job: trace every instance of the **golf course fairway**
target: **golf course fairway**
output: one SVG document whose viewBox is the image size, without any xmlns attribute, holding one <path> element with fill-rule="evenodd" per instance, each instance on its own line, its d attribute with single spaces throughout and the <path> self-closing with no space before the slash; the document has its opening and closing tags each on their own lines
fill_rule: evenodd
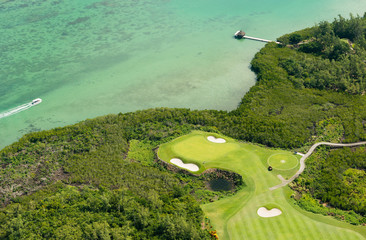
<svg viewBox="0 0 366 240">
<path fill-rule="evenodd" d="M 311 240 L 332 239 L 347 240 L 366 239 L 366 229 L 360 226 L 356 226 L 324 216 L 307 212 L 294 205 L 291 198 L 292 190 L 287 186 L 272 191 L 268 189 L 282 181 L 275 175 L 280 174 L 285 177 L 295 173 L 299 167 L 298 161 L 300 157 L 288 151 L 271 149 L 248 143 L 243 143 L 219 134 L 196 131 L 181 137 L 160 146 L 158 153 L 159 158 L 168 163 L 173 158 L 179 158 L 186 164 L 196 164 L 200 169 L 193 174 L 198 174 L 210 168 L 218 168 L 232 171 L 242 175 L 246 186 L 234 195 L 208 204 L 200 205 L 216 230 L 220 239 L 247 239 L 251 240 L 258 239 L 265 240 L 306 239 Z M 264 207 L 270 210 L 274 208 L 279 210 L 283 213 L 274 217 L 262 217 L 257 214 L 258 209 Z M 215 143 L 206 139 L 210 136 L 225 139 L 226 143 Z M 269 163 L 274 165 L 272 171 L 268 171 Z"/>
</svg>

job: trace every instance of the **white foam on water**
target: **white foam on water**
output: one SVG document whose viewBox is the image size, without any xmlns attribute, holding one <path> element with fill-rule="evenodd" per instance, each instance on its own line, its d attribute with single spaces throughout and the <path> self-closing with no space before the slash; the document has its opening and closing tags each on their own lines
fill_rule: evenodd
<svg viewBox="0 0 366 240">
<path fill-rule="evenodd" d="M 28 102 L 30 103 L 23 104 L 14 108 L 11 109 L 3 112 L 1 113 L 0 114 L 0 119 L 3 118 L 19 113 L 26 110 L 30 108 L 35 105 L 32 105 L 32 102 Z"/>
</svg>

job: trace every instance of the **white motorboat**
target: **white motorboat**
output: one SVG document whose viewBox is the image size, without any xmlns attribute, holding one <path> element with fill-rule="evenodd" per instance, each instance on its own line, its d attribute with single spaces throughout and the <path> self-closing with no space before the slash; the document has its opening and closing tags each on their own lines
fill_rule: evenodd
<svg viewBox="0 0 366 240">
<path fill-rule="evenodd" d="M 40 98 L 36 98 L 38 99 L 34 99 L 31 103 L 32 105 L 36 105 L 42 102 L 42 99 Z"/>
</svg>

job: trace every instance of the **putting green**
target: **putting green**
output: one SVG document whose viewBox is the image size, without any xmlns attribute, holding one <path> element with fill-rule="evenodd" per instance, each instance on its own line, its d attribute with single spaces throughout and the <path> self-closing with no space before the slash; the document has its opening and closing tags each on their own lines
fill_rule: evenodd
<svg viewBox="0 0 366 240">
<path fill-rule="evenodd" d="M 175 144 L 174 144 L 172 149 L 177 155 L 182 156 L 189 159 L 193 159 L 197 161 L 206 160 L 211 160 L 224 157 L 228 153 L 241 147 L 235 143 L 221 143 L 219 144 L 211 142 L 201 135 L 195 135 L 188 138 L 183 138 Z"/>
<path fill-rule="evenodd" d="M 285 153 L 276 153 L 278 154 L 271 155 L 268 159 L 268 165 L 274 168 L 274 169 L 283 170 L 289 170 L 295 168 L 298 164 L 299 161 L 298 160 L 293 154 Z"/>
<path fill-rule="evenodd" d="M 202 173 L 206 168 L 211 168 L 218 165 L 228 159 L 227 156 L 240 149 L 241 148 L 240 144 L 235 141 L 231 139 L 217 134 L 211 133 L 207 133 L 199 131 L 195 131 L 190 134 L 180 137 L 168 143 L 161 145 L 158 150 L 158 154 L 159 158 L 169 163 L 172 158 L 178 158 L 182 160 L 185 164 L 192 163 L 197 165 L 200 169 L 197 173 Z M 207 139 L 208 136 L 212 136 L 216 138 L 221 138 L 225 139 L 226 143 L 216 143 L 212 142 Z"/>
<path fill-rule="evenodd" d="M 344 240 L 365 239 L 366 235 L 365 227 L 352 225 L 324 216 L 304 211 L 295 205 L 290 197 L 292 192 L 288 186 L 271 191 L 268 189 L 281 182 L 274 173 L 267 170 L 269 161 L 284 174 L 292 173 L 299 167 L 297 158 L 291 152 L 266 148 L 252 144 L 242 143 L 218 134 L 195 131 L 190 134 L 178 138 L 168 143 L 161 145 L 158 151 L 159 158 L 167 162 L 174 157 L 182 159 L 186 163 L 194 163 L 201 167 L 198 173 L 210 168 L 220 168 L 233 171 L 242 175 L 246 186 L 234 195 L 212 203 L 201 205 L 204 212 L 210 219 L 212 224 L 217 231 L 220 239 L 244 239 L 259 240 L 307 239 L 311 240 L 324 239 Z M 262 207 L 269 209 L 275 207 L 281 210 L 282 214 L 275 217 L 267 218 L 258 216 L 257 210 Z M 228 142 L 220 144 L 209 142 L 206 136 L 211 136 L 224 139 Z M 286 160 L 285 164 L 280 160 Z"/>
</svg>

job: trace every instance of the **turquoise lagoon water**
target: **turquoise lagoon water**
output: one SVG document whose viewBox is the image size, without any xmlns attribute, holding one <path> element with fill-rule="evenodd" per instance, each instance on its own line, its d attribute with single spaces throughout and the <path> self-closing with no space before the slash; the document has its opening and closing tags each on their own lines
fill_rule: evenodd
<svg viewBox="0 0 366 240">
<path fill-rule="evenodd" d="M 238 41 L 232 38 L 234 32 L 242 28 L 250 36 L 260 37 L 274 40 L 282 34 L 313 25 L 320 20 L 331 20 L 339 14 L 346 16 L 350 13 L 361 14 L 366 10 L 366 0 L 350 0 L 346 2 L 342 0 L 259 0 L 255 1 L 243 0 L 100 0 L 38 0 L 20 1 L 0 0 L 0 114 L 39 97 L 44 100 L 41 104 L 7 117 L 0 118 L 0 148 L 12 143 L 26 133 L 70 124 L 89 118 L 110 113 L 125 112 L 157 107 L 182 107 L 194 109 L 207 109 L 230 110 L 235 109 L 243 96 L 255 82 L 255 77 L 248 67 L 254 54 L 265 44 L 248 40 Z"/>
</svg>

